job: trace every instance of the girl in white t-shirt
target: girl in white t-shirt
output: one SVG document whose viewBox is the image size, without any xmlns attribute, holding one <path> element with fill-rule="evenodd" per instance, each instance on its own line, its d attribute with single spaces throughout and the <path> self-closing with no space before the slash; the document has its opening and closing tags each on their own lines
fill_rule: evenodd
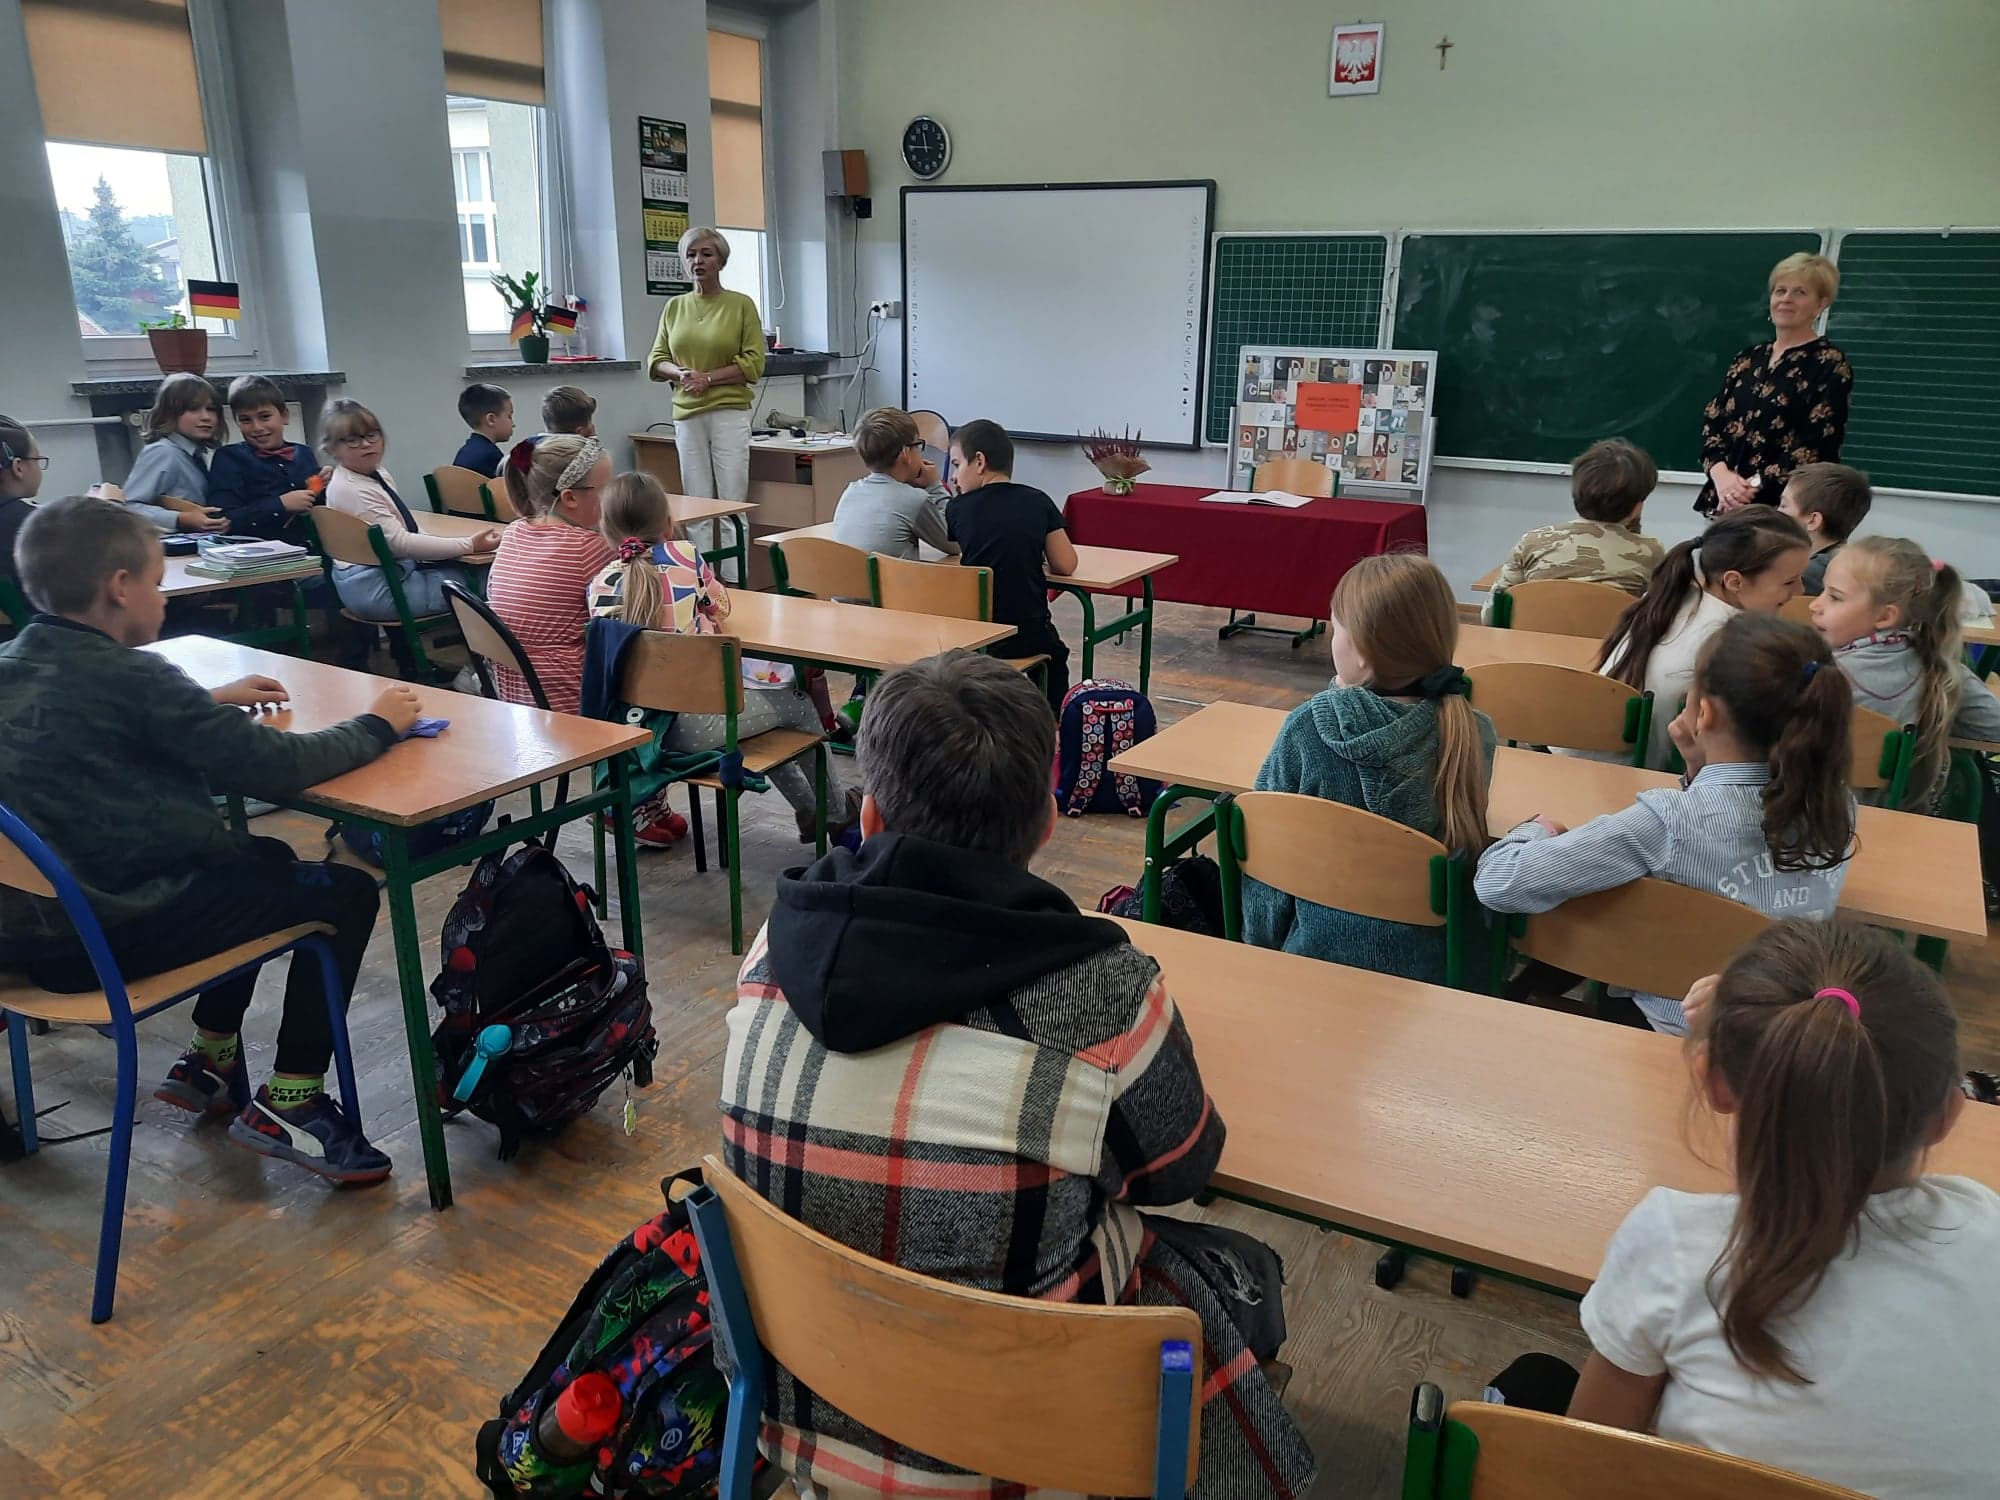
<svg viewBox="0 0 2000 1500">
<path fill-rule="evenodd" d="M 1840 922 L 1780 921 L 1689 997 L 1690 1051 L 1696 1086 L 1708 1105 L 1732 1121 L 1735 1195 L 1704 1195 L 1654 1188 L 1621 1224 L 1580 1315 L 1593 1349 L 1568 1415 L 1726 1452 L 1883 1497 L 1991 1496 L 2000 1482 L 2000 1424 L 1993 1420 L 1992 1352 L 2000 1338 L 2000 1195 L 1970 1178 L 1922 1175 L 1925 1154 L 1957 1124 L 1961 1110 L 1955 1016 L 1937 978 L 1881 932 Z"/>
<path fill-rule="evenodd" d="M 1654 693 L 1654 711 L 1646 764 L 1665 767 L 1671 746 L 1666 732 L 1689 689 L 1696 661 L 1708 638 L 1739 611 L 1772 614 L 1798 594 L 1810 553 L 1810 539 L 1798 521 L 1770 506 L 1752 504 L 1718 519 L 1699 537 L 1671 548 L 1652 574 L 1642 595 L 1627 607 L 1600 648 L 1596 670 L 1635 689 Z M 1622 755 L 1598 754 L 1590 758 L 1622 760 Z"/>
</svg>

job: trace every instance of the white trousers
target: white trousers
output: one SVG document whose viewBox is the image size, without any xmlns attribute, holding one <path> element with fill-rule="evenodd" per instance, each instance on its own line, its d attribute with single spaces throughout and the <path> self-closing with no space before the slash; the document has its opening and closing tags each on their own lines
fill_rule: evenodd
<svg viewBox="0 0 2000 1500">
<path fill-rule="evenodd" d="M 737 501 L 747 499 L 751 418 L 749 409 L 729 408 L 700 413 L 674 422 L 681 475 L 681 493 L 691 496 Z M 687 528 L 690 541 L 704 551 L 715 548 L 716 522 L 704 522 Z"/>
</svg>

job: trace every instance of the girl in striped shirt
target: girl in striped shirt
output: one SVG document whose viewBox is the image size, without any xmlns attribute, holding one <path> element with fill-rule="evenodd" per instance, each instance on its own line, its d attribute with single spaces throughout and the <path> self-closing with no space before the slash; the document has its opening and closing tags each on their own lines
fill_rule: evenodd
<svg viewBox="0 0 2000 1500">
<path fill-rule="evenodd" d="M 1773 916 L 1827 919 L 1834 914 L 1853 842 L 1855 800 L 1849 788 L 1851 695 L 1826 643 L 1810 628 L 1769 615 L 1738 613 L 1713 634 L 1698 657 L 1686 704 L 1668 729 L 1687 766 L 1681 788 L 1642 790 L 1632 808 L 1600 817 L 1573 831 L 1539 815 L 1510 831 L 1481 856 L 1474 883 L 1480 902 L 1495 913 L 1540 913 L 1571 899 L 1652 876 L 1719 894 Z M 1679 1036 L 1687 1027 L 1678 1000 L 1637 994 L 1632 999 L 1652 1028 Z"/>
</svg>

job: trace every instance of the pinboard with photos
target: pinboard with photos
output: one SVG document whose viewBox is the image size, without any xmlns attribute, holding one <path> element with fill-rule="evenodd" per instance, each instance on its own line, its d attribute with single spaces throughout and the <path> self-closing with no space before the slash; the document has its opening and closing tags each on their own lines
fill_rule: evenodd
<svg viewBox="0 0 2000 1500">
<path fill-rule="evenodd" d="M 1339 493 L 1404 497 L 1427 489 L 1434 439 L 1432 412 L 1437 364 L 1436 351 L 1243 347 L 1239 357 L 1230 471 L 1232 488 L 1252 489 L 1257 466 L 1272 459 L 1306 458 L 1336 472 Z"/>
</svg>

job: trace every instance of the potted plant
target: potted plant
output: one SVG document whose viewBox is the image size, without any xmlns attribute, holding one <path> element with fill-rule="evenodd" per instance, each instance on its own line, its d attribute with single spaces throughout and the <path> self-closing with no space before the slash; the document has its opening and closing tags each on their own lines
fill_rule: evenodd
<svg viewBox="0 0 2000 1500">
<path fill-rule="evenodd" d="M 141 322 L 140 326 L 147 334 L 153 356 L 162 374 L 185 372 L 201 375 L 205 373 L 208 356 L 208 331 L 189 327 L 185 315 L 176 310 L 168 318 Z"/>
<path fill-rule="evenodd" d="M 528 271 L 518 278 L 504 273 L 492 275 L 491 283 L 501 296 L 511 318 L 511 335 L 518 344 L 522 362 L 534 364 L 546 363 L 549 358 L 550 345 L 544 303 L 544 292 L 538 272 Z"/>
</svg>

